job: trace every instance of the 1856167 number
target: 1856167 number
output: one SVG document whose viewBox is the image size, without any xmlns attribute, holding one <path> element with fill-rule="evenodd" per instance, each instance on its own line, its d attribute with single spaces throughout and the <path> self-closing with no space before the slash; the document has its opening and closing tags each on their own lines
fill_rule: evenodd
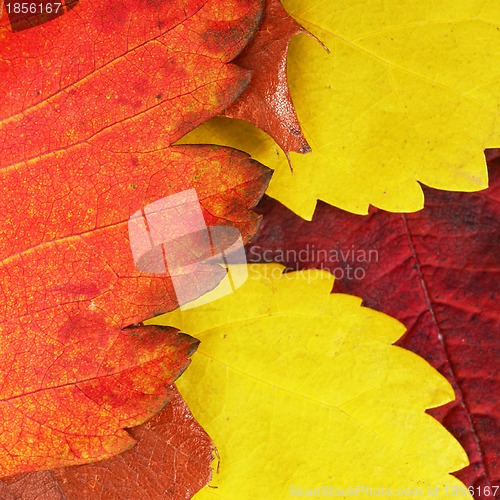
<svg viewBox="0 0 500 500">
<path fill-rule="evenodd" d="M 62 6 L 62 3 L 58 2 L 50 3 L 23 2 L 9 3 L 6 2 L 6 7 L 8 14 L 47 14 L 58 13 Z"/>
</svg>

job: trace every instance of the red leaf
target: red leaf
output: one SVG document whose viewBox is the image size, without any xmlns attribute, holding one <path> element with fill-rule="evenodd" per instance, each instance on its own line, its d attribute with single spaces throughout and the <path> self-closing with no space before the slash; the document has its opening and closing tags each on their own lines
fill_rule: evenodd
<svg viewBox="0 0 500 500">
<path fill-rule="evenodd" d="M 500 289 L 498 277 L 499 266 L 500 172 L 500 154 L 490 152 L 491 188 L 476 194 L 442 192 L 426 189 L 426 208 L 415 214 L 392 214 L 373 209 L 367 217 L 353 215 L 319 203 L 312 223 L 302 220 L 273 200 L 267 199 L 258 208 L 265 215 L 261 229 L 248 250 L 249 261 L 276 260 L 292 268 L 328 268 L 337 278 L 333 290 L 363 297 L 367 306 L 384 312 L 402 321 L 409 330 L 400 345 L 423 356 L 453 384 L 457 397 L 456 401 L 432 412 L 460 441 L 469 454 L 471 465 L 456 475 L 467 484 L 475 487 L 476 498 L 492 499 L 482 493 L 482 486 L 500 483 L 500 466 L 498 445 L 500 441 L 500 416 L 499 337 L 500 310 L 497 305 Z"/>
<path fill-rule="evenodd" d="M 105 459 L 131 447 L 135 441 L 124 429 L 146 421 L 163 407 L 168 395 L 165 389 L 185 368 L 197 341 L 170 329 L 141 326 L 141 321 L 178 306 L 172 279 L 167 272 L 145 272 L 138 269 L 129 237 L 129 219 L 153 202 L 184 191 L 195 190 L 204 225 L 236 227 L 245 242 L 255 232 L 259 217 L 249 209 L 262 197 L 270 172 L 238 151 L 210 146 L 171 146 L 183 133 L 220 112 L 240 95 L 248 83 L 249 72 L 228 62 L 242 50 L 256 28 L 262 8 L 259 0 L 232 0 L 221 9 L 218 0 L 169 1 L 121 0 L 113 3 L 84 0 L 63 16 L 21 32 L 11 33 L 5 16 L 0 22 L 0 213 L 0 292 L 0 419 L 8 429 L 0 433 L 0 476 Z M 193 233 L 181 249 L 190 262 L 175 272 L 189 300 L 214 287 L 224 274 L 220 266 L 201 263 L 198 235 Z M 168 229 L 180 233 L 189 218 L 182 211 Z M 144 242 L 154 241 L 149 227 Z"/>
<path fill-rule="evenodd" d="M 308 33 L 285 10 L 282 6 L 280 0 L 266 0 L 266 9 L 258 32 L 235 62 L 241 66 L 252 70 L 252 79 L 250 85 L 238 100 L 224 112 L 225 116 L 237 119 L 246 120 L 271 135 L 286 154 L 292 151 L 302 153 L 310 152 L 310 148 L 302 132 L 289 92 L 287 76 L 287 56 L 289 44 L 292 37 L 300 33 Z"/>
<path fill-rule="evenodd" d="M 0 484 L 0 497 L 5 500 L 35 499 L 40 500 L 77 499 L 96 499 L 119 500 L 125 498 L 153 498 L 186 499 L 191 497 L 200 489 L 210 481 L 213 444 L 209 437 L 194 419 L 182 398 L 173 385 L 170 389 L 172 398 L 168 407 L 145 424 L 130 430 L 131 435 L 139 442 L 135 447 L 114 458 L 93 464 L 32 473 L 14 477 Z"/>
</svg>

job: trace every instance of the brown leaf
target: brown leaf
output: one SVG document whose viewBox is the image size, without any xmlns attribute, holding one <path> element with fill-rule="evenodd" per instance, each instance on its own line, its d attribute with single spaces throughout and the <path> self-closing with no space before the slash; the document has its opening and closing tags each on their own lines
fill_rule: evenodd
<svg viewBox="0 0 500 500">
<path fill-rule="evenodd" d="M 306 153 L 311 150 L 302 132 L 290 95 L 287 77 L 287 54 L 291 38 L 300 33 L 308 33 L 285 10 L 282 6 L 280 0 L 267 0 L 264 15 L 259 30 L 243 52 L 236 58 L 235 62 L 242 67 L 252 70 L 252 78 L 250 84 L 237 101 L 225 110 L 224 116 L 247 121 L 271 135 L 285 153 L 293 152 Z"/>
</svg>

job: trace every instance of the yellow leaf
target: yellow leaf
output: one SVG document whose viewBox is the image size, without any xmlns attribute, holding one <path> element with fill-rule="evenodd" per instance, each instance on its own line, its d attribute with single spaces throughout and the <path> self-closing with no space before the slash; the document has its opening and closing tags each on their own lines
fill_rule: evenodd
<svg viewBox="0 0 500 500">
<path fill-rule="evenodd" d="M 352 1 L 285 0 L 285 6 L 297 20 L 322 40 L 331 51 L 328 55 L 313 38 L 302 35 L 293 40 L 288 61 L 288 69 L 291 91 L 305 135 L 313 150 L 309 155 L 292 154 L 293 176 L 283 154 L 268 136 L 247 124 L 242 123 L 228 125 L 227 120 L 215 119 L 190 135 L 185 142 L 215 142 L 238 147 L 276 171 L 267 192 L 305 219 L 311 219 L 318 199 L 355 213 L 366 214 L 370 204 L 389 211 L 410 212 L 423 208 L 423 193 L 419 183 L 444 190 L 475 191 L 487 188 L 487 173 L 483 148 L 500 146 L 500 10 L 498 0 L 388 0 Z"/>
<path fill-rule="evenodd" d="M 445 379 L 417 355 L 392 345 L 404 332 L 404 326 L 388 316 L 361 306 L 361 299 L 346 295 L 330 294 L 334 279 L 328 272 L 315 270 L 282 275 L 283 267 L 277 264 L 250 265 L 249 280 L 231 295 L 194 309 L 172 312 L 154 320 L 177 327 L 199 338 L 201 343 L 190 367 L 179 380 L 178 386 L 194 415 L 214 440 L 220 454 L 220 474 L 215 474 L 213 482 L 217 489 L 205 488 L 196 498 L 219 498 L 231 500 L 288 498 L 306 490 L 324 487 L 335 496 L 351 497 L 353 493 L 342 495 L 339 491 L 359 488 L 357 497 L 371 497 L 383 488 L 406 493 L 400 496 L 444 498 L 460 492 L 467 499 L 465 486 L 448 473 L 468 465 L 467 457 L 455 439 L 424 410 L 453 400 L 453 390 Z"/>
</svg>

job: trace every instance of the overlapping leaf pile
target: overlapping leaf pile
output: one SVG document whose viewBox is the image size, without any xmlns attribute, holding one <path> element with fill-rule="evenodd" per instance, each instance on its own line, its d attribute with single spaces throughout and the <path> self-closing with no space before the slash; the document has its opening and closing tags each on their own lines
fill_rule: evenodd
<svg viewBox="0 0 500 500">
<path fill-rule="evenodd" d="M 111 459 L 89 464 L 17 475 L 0 482 L 0 497 L 5 500 L 15 500 L 36 498 L 42 500 L 143 498 L 146 493 L 151 498 L 189 498 L 209 482 L 212 476 L 211 466 L 213 449 L 212 440 L 194 419 L 182 398 L 173 386 L 168 389 L 172 396 L 167 407 L 145 424 L 129 430 L 130 434 L 138 442 L 133 448 Z"/>
<path fill-rule="evenodd" d="M 370 204 L 392 211 L 415 211 L 424 205 L 419 181 L 434 187 L 472 191 L 486 188 L 487 178 L 482 149 L 500 144 L 499 16 L 493 2 L 368 2 L 283 2 L 296 19 L 326 44 L 322 46 L 292 19 L 277 0 L 203 0 L 150 1 L 122 0 L 112 5 L 82 0 L 69 12 L 45 24 L 14 33 L 5 13 L 0 21 L 0 281 L 3 300 L 0 309 L 1 390 L 0 472 L 4 476 L 35 470 L 0 482 L 1 498 L 118 498 L 146 495 L 151 498 L 189 498 L 210 480 L 213 443 L 193 418 L 172 383 L 185 368 L 199 341 L 178 332 L 178 328 L 202 339 L 202 346 L 179 386 L 193 413 L 214 439 L 221 456 L 221 475 L 200 496 L 227 498 L 283 497 L 310 492 L 323 484 L 330 496 L 356 486 L 360 497 L 388 488 L 431 497 L 468 496 L 470 492 L 449 473 L 467 465 L 466 455 L 455 440 L 423 411 L 453 400 L 453 389 L 419 357 L 391 345 L 403 334 L 402 324 L 360 306 L 360 299 L 330 292 L 333 277 L 324 271 L 283 275 L 281 266 L 250 263 L 250 280 L 231 296 L 187 312 L 174 311 L 146 327 L 140 322 L 178 306 L 170 275 L 147 274 L 135 268 L 126 225 L 130 216 L 158 199 L 194 188 L 207 226 L 232 226 L 249 242 L 260 218 L 251 210 L 263 194 L 270 176 L 266 169 L 240 152 L 219 146 L 172 145 L 191 130 L 217 114 L 249 121 L 276 140 L 248 124 L 218 117 L 181 139 L 185 143 L 215 143 L 241 148 L 276 171 L 267 193 L 310 220 L 319 199 L 356 213 L 366 213 Z M 348 215 L 320 204 L 311 226 L 267 200 L 258 210 L 266 216 L 262 232 L 249 250 L 250 259 L 346 271 L 347 260 L 330 262 L 315 258 L 314 249 L 374 251 L 378 259 L 354 262 L 363 273 L 337 281 L 339 289 L 365 298 L 368 305 L 397 317 L 410 328 L 400 344 L 422 354 L 451 381 L 458 399 L 433 413 L 459 436 L 473 464 L 461 477 L 476 488 L 496 485 L 498 468 L 495 360 L 498 339 L 491 335 L 463 354 L 463 343 L 485 334 L 484 324 L 494 331 L 499 315 L 488 314 L 497 292 L 490 273 L 498 264 L 498 234 L 493 223 L 499 200 L 492 189 L 469 206 L 464 195 L 427 194 L 429 208 L 422 215 L 404 216 L 372 211 L 367 218 Z M 196 245 L 185 249 L 193 258 L 185 276 L 190 299 L 215 287 L 225 272 L 198 259 Z M 306 251 L 306 260 L 287 261 L 278 250 Z M 133 446 L 115 459 L 51 471 L 45 469 L 102 460 Z M 479 384 L 489 388 L 490 399 L 471 381 L 484 366 Z M 487 345 L 490 362 L 477 364 L 482 344 Z M 150 418 L 170 401 L 168 409 L 136 429 L 125 430 Z M 473 489 L 476 498 L 489 498 L 484 489 Z M 289 81 L 300 121 L 291 103 Z"/>
<path fill-rule="evenodd" d="M 276 170 L 267 192 L 303 218 L 311 220 L 318 199 L 354 213 L 366 214 L 370 204 L 390 211 L 405 212 L 420 210 L 425 202 L 419 182 L 445 190 L 475 191 L 487 188 L 487 173 L 483 150 L 500 144 L 500 51 L 500 13 L 497 2 L 412 0 L 402 3 L 397 0 L 373 0 L 369 2 L 285 0 L 284 4 L 292 15 L 326 45 L 330 54 L 310 36 L 296 36 L 291 44 L 288 68 L 290 85 L 299 120 L 312 151 L 308 156 L 292 155 L 293 176 L 286 158 L 269 136 L 247 124 L 216 120 L 208 123 L 182 140 L 189 142 L 205 142 L 230 145 L 249 152 L 252 156 Z"/>
<path fill-rule="evenodd" d="M 258 207 L 265 216 L 261 229 L 247 250 L 250 262 L 275 260 L 290 269 L 326 269 L 337 277 L 333 291 L 363 296 L 365 305 L 388 314 L 404 323 L 409 331 L 398 343 L 424 357 L 451 382 L 455 390 L 455 402 L 430 412 L 457 437 L 468 453 L 472 465 L 457 475 L 465 484 L 482 488 L 497 485 L 500 480 L 498 444 L 500 440 L 500 407 L 497 400 L 500 389 L 498 339 L 499 310 L 496 305 L 500 291 L 497 276 L 499 265 L 498 247 L 500 239 L 499 227 L 500 157 L 492 152 L 489 159 L 491 186 L 485 193 L 472 194 L 439 192 L 426 189 L 426 208 L 422 212 L 402 216 L 372 209 L 368 216 L 356 216 L 320 203 L 312 222 L 306 222 L 269 198 Z"/>
</svg>

